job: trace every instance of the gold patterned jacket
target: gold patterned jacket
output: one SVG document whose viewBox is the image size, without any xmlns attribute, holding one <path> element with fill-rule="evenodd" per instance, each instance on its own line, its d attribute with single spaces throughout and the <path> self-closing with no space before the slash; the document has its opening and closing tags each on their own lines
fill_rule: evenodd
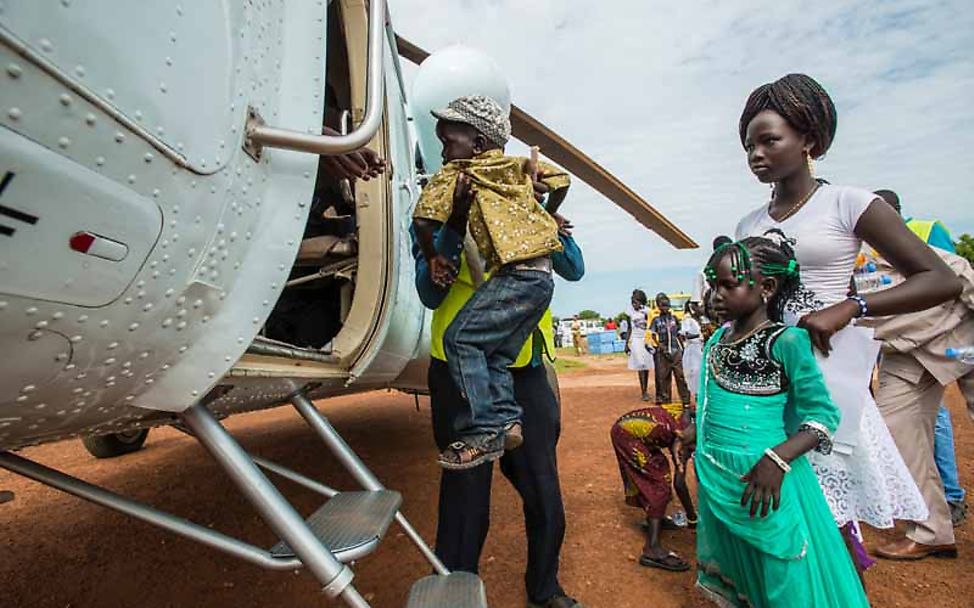
<svg viewBox="0 0 974 608">
<path fill-rule="evenodd" d="M 442 223 L 446 222 L 452 211 L 454 189 L 459 173 L 464 172 L 470 177 L 475 198 L 469 213 L 469 229 L 489 272 L 503 265 L 528 260 L 562 250 L 556 222 L 534 198 L 531 178 L 524 170 L 525 158 L 505 156 L 501 150 L 489 150 L 470 160 L 459 160 L 448 163 L 433 176 L 423 191 L 413 214 L 414 218 L 434 220 Z M 570 179 L 566 172 L 552 165 L 539 161 L 539 171 L 543 176 L 542 180 L 552 191 L 570 186 Z"/>
</svg>

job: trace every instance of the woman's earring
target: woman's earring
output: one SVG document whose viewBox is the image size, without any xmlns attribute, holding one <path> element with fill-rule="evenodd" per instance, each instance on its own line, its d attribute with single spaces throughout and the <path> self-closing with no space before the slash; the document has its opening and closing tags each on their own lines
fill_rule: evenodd
<svg viewBox="0 0 974 608">
<path fill-rule="evenodd" d="M 809 152 L 805 150 L 806 161 L 808 169 L 810 176 L 814 177 L 815 173 L 813 160 Z"/>
</svg>

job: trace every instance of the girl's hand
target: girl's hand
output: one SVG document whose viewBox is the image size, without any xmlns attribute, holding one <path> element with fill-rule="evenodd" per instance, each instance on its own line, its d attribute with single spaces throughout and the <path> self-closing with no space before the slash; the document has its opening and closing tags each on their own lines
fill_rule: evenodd
<svg viewBox="0 0 974 608">
<path fill-rule="evenodd" d="M 763 456 L 741 480 L 748 484 L 743 493 L 740 506 L 746 507 L 750 501 L 750 517 L 754 517 L 760 507 L 762 519 L 768 515 L 770 506 L 774 510 L 778 510 L 780 503 L 780 490 L 784 475 L 784 471 L 767 456 Z"/>
<path fill-rule="evenodd" d="M 807 330 L 812 345 L 827 357 L 831 349 L 830 340 L 835 333 L 844 328 L 854 319 L 859 310 L 858 304 L 852 300 L 844 301 L 806 315 L 799 320 L 798 326 Z"/>
</svg>

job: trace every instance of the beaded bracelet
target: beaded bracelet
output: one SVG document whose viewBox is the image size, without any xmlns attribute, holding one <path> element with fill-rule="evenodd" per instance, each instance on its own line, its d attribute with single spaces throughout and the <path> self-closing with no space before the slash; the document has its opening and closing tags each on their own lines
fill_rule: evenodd
<svg viewBox="0 0 974 608">
<path fill-rule="evenodd" d="M 786 473 L 790 471 L 791 469 L 790 465 L 783 459 L 771 448 L 767 448 L 763 453 L 774 462 L 782 471 Z"/>
<path fill-rule="evenodd" d="M 853 295 L 846 298 L 855 302 L 858 306 L 858 312 L 855 316 L 855 318 L 862 318 L 868 314 L 868 307 L 866 302 L 864 298 L 858 295 Z"/>
</svg>

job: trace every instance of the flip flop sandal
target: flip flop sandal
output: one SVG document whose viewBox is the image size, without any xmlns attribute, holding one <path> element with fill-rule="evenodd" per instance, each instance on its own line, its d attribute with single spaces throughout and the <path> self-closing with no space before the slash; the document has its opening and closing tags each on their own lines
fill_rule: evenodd
<svg viewBox="0 0 974 608">
<path fill-rule="evenodd" d="M 471 469 L 486 463 L 497 460 L 503 456 L 504 450 L 502 445 L 495 439 L 478 446 L 471 445 L 463 441 L 458 441 L 450 444 L 447 449 L 439 454 L 438 463 L 442 468 L 450 470 L 464 470 Z"/>
<path fill-rule="evenodd" d="M 640 556 L 639 561 L 640 566 L 657 568 L 673 572 L 682 572 L 690 569 L 690 565 L 674 552 L 670 551 L 661 559 L 656 559 L 644 554 Z M 667 562 L 667 560 L 676 560 L 676 565 L 673 561 Z"/>
<path fill-rule="evenodd" d="M 672 517 L 666 516 L 661 519 L 661 529 L 669 531 L 681 530 L 682 528 L 676 524 Z M 647 532 L 649 525 L 645 520 L 641 520 L 639 524 L 640 529 Z M 696 522 L 694 522 L 692 527 L 696 527 Z M 688 526 L 689 528 L 689 521 Z"/>
</svg>

